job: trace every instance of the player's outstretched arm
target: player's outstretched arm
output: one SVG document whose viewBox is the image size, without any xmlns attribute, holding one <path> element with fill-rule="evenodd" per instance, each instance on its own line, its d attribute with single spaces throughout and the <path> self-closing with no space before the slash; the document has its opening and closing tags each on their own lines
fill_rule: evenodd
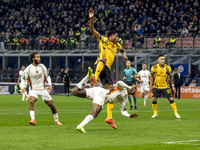
<svg viewBox="0 0 200 150">
<path fill-rule="evenodd" d="M 90 24 L 90 31 L 96 39 L 99 39 L 100 38 L 100 34 L 94 29 L 94 13 L 93 9 L 91 9 L 89 10 Z"/>
<path fill-rule="evenodd" d="M 126 51 L 123 47 L 120 51 L 123 57 L 124 61 L 127 61 L 128 59 L 128 57 L 126 55 Z"/>
</svg>

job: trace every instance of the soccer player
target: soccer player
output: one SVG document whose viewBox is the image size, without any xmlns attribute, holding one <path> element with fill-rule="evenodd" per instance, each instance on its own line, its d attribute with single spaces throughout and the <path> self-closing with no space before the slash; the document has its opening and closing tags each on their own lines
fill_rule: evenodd
<svg viewBox="0 0 200 150">
<path fill-rule="evenodd" d="M 178 114 L 176 105 L 173 99 L 172 92 L 170 88 L 169 82 L 168 79 L 169 74 L 170 76 L 170 83 L 171 81 L 173 91 L 175 92 L 174 82 L 173 79 L 172 75 L 170 75 L 171 71 L 171 67 L 165 64 L 165 58 L 163 55 L 159 55 L 158 58 L 158 64 L 154 65 L 151 69 L 150 84 L 150 92 L 154 93 L 152 95 L 153 99 L 152 104 L 152 106 L 154 114 L 153 115 L 151 118 L 156 118 L 158 117 L 157 112 L 157 99 L 162 96 L 168 98 L 169 103 L 170 102 L 172 109 L 173 107 L 174 113 L 176 118 L 180 118 L 182 117 Z M 154 80 L 154 84 L 152 87 L 153 82 L 153 78 L 155 78 Z"/>
<path fill-rule="evenodd" d="M 136 81 L 137 79 L 135 78 L 139 77 L 137 75 L 137 71 L 133 68 L 131 67 L 131 63 L 128 59 L 126 62 L 126 65 L 127 67 L 124 71 L 124 75 L 123 80 L 127 81 L 126 82 L 126 84 L 128 84 L 130 86 L 134 84 L 135 85 L 136 85 Z M 130 105 L 130 109 L 131 111 L 133 107 L 132 100 L 131 95 L 129 95 L 128 98 Z M 137 99 L 135 95 L 135 92 L 132 96 L 133 96 L 134 104 L 134 108 L 137 109 L 137 107 L 136 103 Z"/>
<path fill-rule="evenodd" d="M 17 86 L 19 86 L 21 88 L 21 82 L 24 75 L 26 73 L 24 71 L 25 70 L 25 66 L 24 65 L 21 66 L 21 70 L 19 71 L 19 77 L 18 77 Z M 25 91 L 22 93 L 22 101 L 24 101 L 25 100 L 25 97 L 28 97 L 27 92 Z M 27 85 L 27 82 L 24 82 L 25 85 L 24 86 L 26 88 Z M 27 100 L 27 99 L 26 99 Z"/>
<path fill-rule="evenodd" d="M 29 57 L 31 63 L 25 70 L 25 74 L 22 80 L 21 94 L 22 93 L 24 92 L 24 84 L 26 81 L 28 79 L 30 83 L 31 89 L 29 92 L 29 109 L 30 113 L 31 121 L 29 121 L 29 124 L 34 125 L 36 125 L 35 116 L 35 112 L 34 103 L 37 101 L 38 97 L 39 96 L 50 108 L 52 112 L 53 116 L 55 120 L 55 124 L 58 125 L 63 125 L 59 122 L 58 117 L 58 116 L 56 108 L 50 95 L 45 88 L 45 76 L 49 85 L 48 89 L 50 90 L 50 94 L 52 92 L 52 88 L 51 79 L 46 68 L 43 64 L 40 63 L 40 55 L 36 52 L 32 53 L 31 53 Z"/>
<path fill-rule="evenodd" d="M 94 28 L 94 13 L 93 9 L 90 9 L 89 11 L 90 23 L 90 30 L 94 37 L 98 40 L 99 44 L 99 56 L 98 56 L 94 66 L 95 75 L 93 76 L 95 77 L 94 80 L 92 80 L 93 78 L 90 79 L 90 83 L 95 86 L 95 82 L 98 78 L 99 77 L 103 86 L 103 88 L 108 89 L 113 88 L 113 80 L 111 72 L 111 67 L 115 58 L 117 51 L 121 52 L 124 60 L 126 61 L 127 59 L 126 52 L 118 42 L 118 35 L 115 31 L 111 31 L 108 33 L 108 37 L 101 36 Z M 107 107 L 107 118 L 104 120 L 108 123 L 114 128 L 116 129 L 117 128 L 114 124 L 114 120 L 112 120 L 112 114 L 113 104 L 109 104 L 108 102 Z"/>
<path fill-rule="evenodd" d="M 118 103 L 122 104 L 120 106 L 121 114 L 125 116 L 125 117 L 134 118 L 138 116 L 139 115 L 135 113 L 129 114 L 125 109 L 127 101 L 128 95 L 136 91 L 135 86 L 136 85 L 129 86 L 123 82 L 122 81 L 118 81 L 116 85 L 118 85 L 113 89 L 105 89 L 101 87 L 86 88 L 85 90 L 83 87 L 83 85 L 85 85 L 89 79 L 89 77 L 92 75 L 87 75 L 82 79 L 72 91 L 72 94 L 79 97 L 92 99 L 93 101 L 92 112 L 88 115 L 85 118 L 76 128 L 79 131 L 83 133 L 86 133 L 84 127 L 86 125 L 90 122 L 95 118 L 96 118 L 102 109 L 105 103 Z"/>
<path fill-rule="evenodd" d="M 67 67 L 64 72 L 63 78 L 64 88 L 65 96 L 70 96 L 69 87 L 70 89 L 70 79 L 69 68 Z"/>
<path fill-rule="evenodd" d="M 150 71 L 146 70 L 147 66 L 146 63 L 142 63 L 142 70 L 138 72 L 138 74 L 140 78 L 141 93 L 141 94 L 144 99 L 144 105 L 145 107 L 148 99 L 149 85 L 149 80 L 151 73 L 150 75 Z"/>
</svg>

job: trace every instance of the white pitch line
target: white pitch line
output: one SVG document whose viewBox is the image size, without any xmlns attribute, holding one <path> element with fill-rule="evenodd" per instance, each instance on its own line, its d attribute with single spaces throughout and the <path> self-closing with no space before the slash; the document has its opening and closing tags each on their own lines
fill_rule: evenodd
<svg viewBox="0 0 200 150">
<path fill-rule="evenodd" d="M 200 145 L 200 144 L 192 143 L 192 142 L 197 142 L 200 141 L 200 140 L 185 140 L 185 141 L 172 141 L 172 142 L 163 142 L 164 144 L 185 144 L 185 145 Z M 191 143 L 190 143 L 191 142 Z"/>
</svg>

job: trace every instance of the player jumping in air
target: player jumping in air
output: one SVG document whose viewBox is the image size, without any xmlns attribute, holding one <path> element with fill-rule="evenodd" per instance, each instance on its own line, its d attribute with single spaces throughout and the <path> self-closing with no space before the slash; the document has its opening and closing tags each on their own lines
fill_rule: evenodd
<svg viewBox="0 0 200 150">
<path fill-rule="evenodd" d="M 135 113 L 129 114 L 125 109 L 128 97 L 128 94 L 131 94 L 135 92 L 136 90 L 135 85 L 129 86 L 123 82 L 122 81 L 118 81 L 115 88 L 111 89 L 105 89 L 101 87 L 86 88 L 85 90 L 83 87 L 83 85 L 85 85 L 89 79 L 91 75 L 89 72 L 77 85 L 72 91 L 72 94 L 79 97 L 92 99 L 93 101 L 92 112 L 88 115 L 85 118 L 76 128 L 79 131 L 83 133 L 86 133 L 84 127 L 86 125 L 95 118 L 96 118 L 102 109 L 105 103 L 118 103 L 122 104 L 120 106 L 121 114 L 125 116 L 125 117 L 134 118 L 138 116 L 139 115 Z"/>
<path fill-rule="evenodd" d="M 34 103 L 37 101 L 38 97 L 39 96 L 50 108 L 52 112 L 53 116 L 55 120 L 55 124 L 58 125 L 63 125 L 59 122 L 58 117 L 58 116 L 56 108 L 50 95 L 45 88 L 45 76 L 47 80 L 48 81 L 50 93 L 52 92 L 52 88 L 51 79 L 46 68 L 43 64 L 40 63 L 40 55 L 37 52 L 31 53 L 29 58 L 31 63 L 25 70 L 25 74 L 22 80 L 21 94 L 22 93 L 24 92 L 24 81 L 25 83 L 28 79 L 31 87 L 31 89 L 29 92 L 29 109 L 30 113 L 31 121 L 29 121 L 29 124 L 34 125 L 36 125 L 35 116 L 35 112 Z"/>
<path fill-rule="evenodd" d="M 150 92 L 154 93 L 152 95 L 153 99 L 152 104 L 152 106 L 154 114 L 153 115 L 151 118 L 156 118 L 158 117 L 157 112 L 157 99 L 162 96 L 168 98 L 169 103 L 170 102 L 172 109 L 173 107 L 174 113 L 176 118 L 180 118 L 182 117 L 178 114 L 176 105 L 173 99 L 172 92 L 170 88 L 169 82 L 168 79 L 169 74 L 170 76 L 170 83 L 171 81 L 173 91 L 175 92 L 174 82 L 173 80 L 173 76 L 170 75 L 171 71 L 171 67 L 166 64 L 165 63 L 165 58 L 163 55 L 159 55 L 158 58 L 158 64 L 154 65 L 151 69 L 150 84 Z M 154 85 L 152 86 L 154 77 L 155 77 L 154 81 Z"/>
<path fill-rule="evenodd" d="M 95 85 L 95 82 L 98 78 L 99 77 L 103 86 L 103 88 L 108 89 L 114 88 L 113 87 L 113 80 L 111 72 L 111 67 L 115 58 L 117 51 L 121 52 L 124 60 L 126 61 L 127 59 L 126 52 L 118 42 L 118 35 L 115 31 L 111 31 L 108 33 L 108 37 L 101 36 L 94 28 L 94 13 L 93 9 L 90 9 L 89 11 L 90 23 L 90 30 L 94 37 L 98 40 L 99 44 L 99 56 L 98 56 L 94 66 L 95 76 L 94 74 L 95 80 L 93 80 L 90 79 L 90 83 L 94 85 Z M 110 124 L 113 128 L 117 129 L 117 128 L 114 123 L 114 120 L 112 120 L 112 114 L 113 104 L 108 103 L 107 106 L 107 117 L 105 121 Z"/>
</svg>

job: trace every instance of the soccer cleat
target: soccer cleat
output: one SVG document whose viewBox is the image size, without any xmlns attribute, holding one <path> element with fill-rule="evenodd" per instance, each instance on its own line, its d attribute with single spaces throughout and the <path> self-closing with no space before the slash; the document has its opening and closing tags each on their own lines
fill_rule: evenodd
<svg viewBox="0 0 200 150">
<path fill-rule="evenodd" d="M 76 128 L 76 130 L 82 133 L 86 133 L 85 129 L 83 129 L 85 128 L 78 125 Z"/>
<path fill-rule="evenodd" d="M 61 125 L 63 124 L 58 121 L 55 121 L 55 124 L 57 125 Z"/>
<path fill-rule="evenodd" d="M 129 110 L 132 110 L 133 106 L 130 106 Z"/>
<path fill-rule="evenodd" d="M 137 106 L 133 107 L 136 109 L 134 110 L 137 110 Z"/>
<path fill-rule="evenodd" d="M 146 106 L 146 103 L 144 103 L 144 106 Z"/>
<path fill-rule="evenodd" d="M 177 114 L 174 116 L 178 119 L 180 119 L 182 117 L 178 114 Z"/>
<path fill-rule="evenodd" d="M 36 125 L 36 122 L 33 118 L 30 122 L 29 120 L 29 124 L 32 125 Z"/>
<path fill-rule="evenodd" d="M 157 118 L 158 116 L 159 115 L 155 114 L 150 117 L 152 118 Z"/>
<path fill-rule="evenodd" d="M 116 125 L 114 124 L 114 120 L 110 119 L 107 119 L 106 117 L 105 122 L 107 122 L 109 124 L 111 124 L 109 125 L 115 129 L 117 129 Z"/>
</svg>

